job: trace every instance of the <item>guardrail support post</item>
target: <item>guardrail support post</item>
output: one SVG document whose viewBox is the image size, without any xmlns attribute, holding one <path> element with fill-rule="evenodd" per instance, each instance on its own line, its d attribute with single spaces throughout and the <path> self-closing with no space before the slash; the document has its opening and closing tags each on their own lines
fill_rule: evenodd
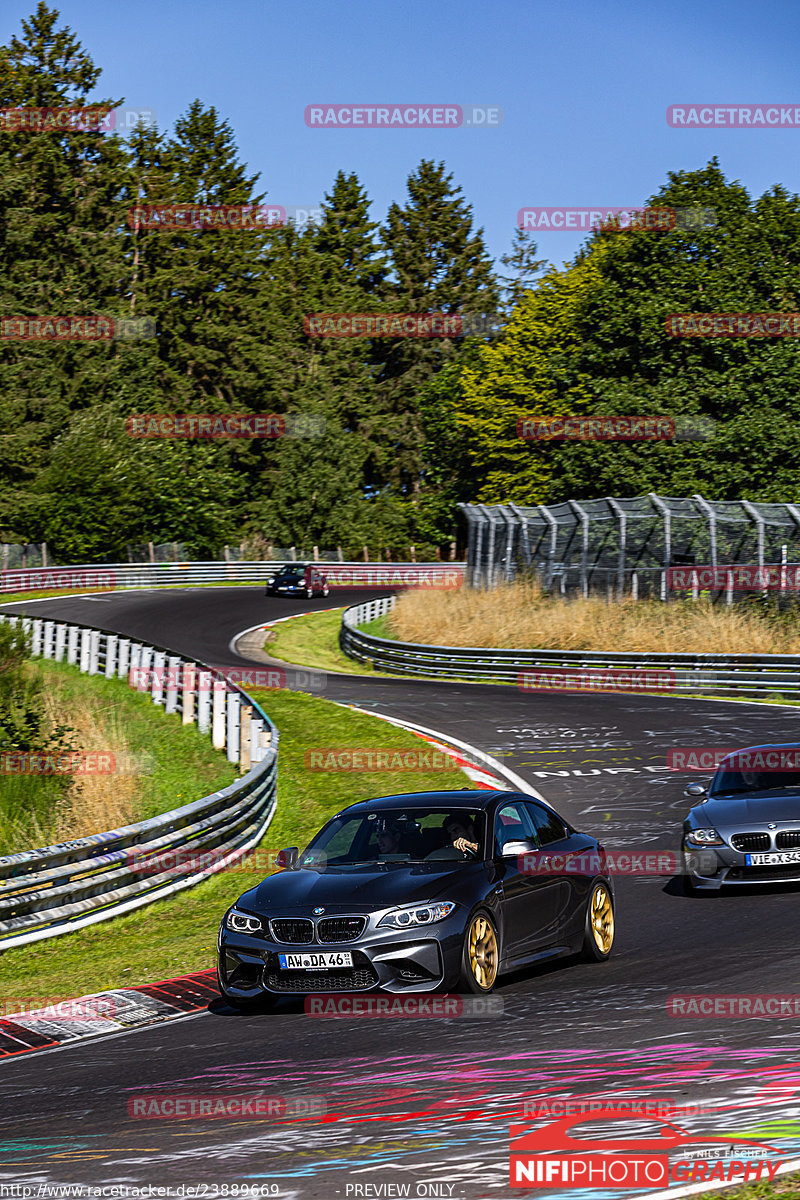
<svg viewBox="0 0 800 1200">
<path fill-rule="evenodd" d="M 241 701 L 237 692 L 228 692 L 227 697 L 227 717 L 226 744 L 228 761 L 235 764 L 239 762 L 240 718 Z"/>
<path fill-rule="evenodd" d="M 67 625 L 63 623 L 59 623 L 56 627 L 55 638 L 55 647 L 54 658 L 56 662 L 62 662 L 64 658 L 66 646 Z"/>
<path fill-rule="evenodd" d="M 108 634 L 106 641 L 106 650 L 105 673 L 105 678 L 116 678 L 117 651 L 119 640 L 118 635 Z"/>
<path fill-rule="evenodd" d="M 213 678 L 210 671 L 199 670 L 197 677 L 197 705 L 198 713 L 197 718 L 198 732 L 207 733 L 211 727 L 212 695 Z"/>
<path fill-rule="evenodd" d="M 131 646 L 130 639 L 120 638 L 118 645 L 118 665 L 117 670 L 119 678 L 128 678 L 130 666 Z"/>
<path fill-rule="evenodd" d="M 86 629 L 80 629 L 80 655 L 79 668 L 82 673 L 87 673 L 89 669 L 90 641 L 90 630 Z"/>
<path fill-rule="evenodd" d="M 212 744 L 216 750 L 225 750 L 226 742 L 225 717 L 226 713 L 226 690 L 224 682 L 215 678 L 211 677 L 212 695 Z"/>
<path fill-rule="evenodd" d="M 78 644 L 80 629 L 76 626 L 67 626 L 68 634 L 67 657 L 68 664 L 75 665 L 78 659 Z"/>
<path fill-rule="evenodd" d="M 37 618 L 32 623 L 32 656 L 40 656 L 42 652 L 42 620 Z"/>
<path fill-rule="evenodd" d="M 195 663 L 185 663 L 183 668 L 182 677 L 182 723 L 185 725 L 193 723 L 195 718 L 194 710 L 195 700 L 195 691 L 197 680 L 198 669 Z"/>
<path fill-rule="evenodd" d="M 149 681 L 151 680 L 151 667 L 152 657 L 154 652 L 152 648 L 146 645 L 137 644 L 136 649 L 138 650 L 135 679 L 137 691 L 142 693 L 150 691 Z"/>
<path fill-rule="evenodd" d="M 180 674 L 182 663 L 180 657 L 172 656 L 167 659 L 167 673 L 165 699 L 165 713 L 176 713 L 178 708 L 178 694 Z"/>
<path fill-rule="evenodd" d="M 100 640 L 102 635 L 99 630 L 91 630 L 89 640 L 89 649 L 88 672 L 91 675 L 97 674 L 99 670 L 99 658 Z"/>
<path fill-rule="evenodd" d="M 53 657 L 53 635 L 55 623 L 52 621 L 44 620 L 43 633 L 42 653 L 44 658 L 48 659 Z"/>
<path fill-rule="evenodd" d="M 251 759 L 252 706 L 241 703 L 240 710 L 239 761 L 241 773 L 246 774 L 250 769 L 252 764 Z"/>
<path fill-rule="evenodd" d="M 153 703 L 160 705 L 164 703 L 164 681 L 166 658 L 166 654 L 159 651 L 155 651 L 153 659 L 153 664 L 151 694 Z"/>
</svg>

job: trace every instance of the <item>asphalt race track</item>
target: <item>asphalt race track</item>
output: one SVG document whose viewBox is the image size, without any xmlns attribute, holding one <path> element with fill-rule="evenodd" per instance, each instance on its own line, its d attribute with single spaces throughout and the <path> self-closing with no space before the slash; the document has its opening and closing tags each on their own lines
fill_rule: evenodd
<svg viewBox="0 0 800 1200">
<path fill-rule="evenodd" d="M 508 1185 L 509 1123 L 520 1119 L 522 1102 L 543 1096 L 604 1093 L 705 1105 L 707 1111 L 678 1122 L 697 1136 L 747 1134 L 800 1157 L 800 1060 L 795 1018 L 676 1018 L 668 1013 L 668 997 L 688 993 L 793 993 L 798 990 L 798 889 L 774 886 L 716 897 L 688 898 L 673 877 L 618 876 L 616 953 L 606 965 L 560 962 L 502 980 L 503 1016 L 467 1019 L 326 1020 L 306 1017 L 300 1003 L 286 999 L 275 1013 L 238 1015 L 220 1002 L 196 1017 L 7 1062 L 0 1067 L 0 1119 L 5 1134 L 0 1183 L 197 1186 L 196 1197 L 232 1196 L 236 1187 L 262 1185 L 262 1195 L 305 1197 L 400 1195 L 380 1185 L 410 1185 L 407 1194 L 464 1197 L 534 1194 Z M 309 673 L 287 670 L 289 685 L 427 726 L 493 753 L 579 826 L 599 835 L 608 849 L 675 851 L 689 777 L 666 769 L 666 752 L 680 746 L 737 746 L 798 738 L 797 710 L 775 706 L 625 695 L 534 694 L 513 688 L 329 675 L 308 686 Z M 382 594 L 354 591 L 314 601 L 266 599 L 261 587 L 155 591 L 66 598 L 3 607 L 4 611 L 78 621 L 154 642 L 217 666 L 247 666 L 228 646 L 238 632 L 269 619 Z M 323 1099 L 328 1114 L 256 1120 L 140 1120 L 127 1117 L 128 1098 L 159 1093 L 240 1093 L 253 1090 Z M 541 1195 L 568 1195 L 551 1187 Z"/>
</svg>

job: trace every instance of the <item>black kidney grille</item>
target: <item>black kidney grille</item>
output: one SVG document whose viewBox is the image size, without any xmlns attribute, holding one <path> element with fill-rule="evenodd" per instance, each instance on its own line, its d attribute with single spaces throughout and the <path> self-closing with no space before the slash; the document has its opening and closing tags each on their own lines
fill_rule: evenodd
<svg viewBox="0 0 800 1200">
<path fill-rule="evenodd" d="M 764 851 L 769 850 L 771 845 L 769 834 L 760 832 L 749 832 L 745 833 L 734 834 L 731 838 L 731 845 L 736 849 L 740 851 Z"/>
<path fill-rule="evenodd" d="M 317 936 L 320 943 L 332 943 L 353 941 L 360 936 L 366 926 L 366 916 L 356 917 L 326 918 L 317 922 Z"/>
<path fill-rule="evenodd" d="M 779 832 L 776 837 L 776 844 L 779 849 L 789 849 L 800 848 L 800 830 L 787 831 Z"/>
<path fill-rule="evenodd" d="M 273 937 L 276 941 L 287 944 L 308 944 L 314 940 L 314 928 L 313 923 L 310 919 L 302 918 L 271 919 L 270 924 Z"/>
</svg>

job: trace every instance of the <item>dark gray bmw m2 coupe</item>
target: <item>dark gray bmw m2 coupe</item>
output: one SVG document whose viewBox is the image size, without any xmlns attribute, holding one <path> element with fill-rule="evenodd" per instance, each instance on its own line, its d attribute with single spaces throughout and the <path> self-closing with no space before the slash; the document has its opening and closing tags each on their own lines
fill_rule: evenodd
<svg viewBox="0 0 800 1200">
<path fill-rule="evenodd" d="M 280 995 L 380 990 L 393 993 L 463 990 L 490 993 L 499 975 L 549 957 L 578 954 L 599 962 L 609 957 L 614 941 L 614 899 L 603 848 L 592 836 L 574 831 L 552 808 L 524 793 L 465 790 L 393 795 L 353 804 L 331 819 L 299 856 L 296 847 L 280 852 L 280 870 L 243 894 L 224 915 L 218 938 L 219 985 L 224 998 L 239 1008 Z"/>
</svg>

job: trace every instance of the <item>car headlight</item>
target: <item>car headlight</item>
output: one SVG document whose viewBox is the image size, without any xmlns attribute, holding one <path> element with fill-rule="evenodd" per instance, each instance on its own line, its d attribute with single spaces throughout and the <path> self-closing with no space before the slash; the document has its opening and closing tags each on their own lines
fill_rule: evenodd
<svg viewBox="0 0 800 1200">
<path fill-rule="evenodd" d="M 447 918 L 453 911 L 457 905 L 453 902 L 441 902 L 434 904 L 394 909 L 384 915 L 379 922 L 379 926 L 390 926 L 396 928 L 405 928 L 411 926 L 420 926 L 429 925 Z"/>
<path fill-rule="evenodd" d="M 264 928 L 262 922 L 259 918 L 243 912 L 233 907 L 227 914 L 224 922 L 227 929 L 236 932 L 247 933 L 252 934 L 262 932 Z"/>
<path fill-rule="evenodd" d="M 687 843 L 701 846 L 724 845 L 724 842 L 716 830 L 712 828 L 700 828 L 688 832 L 685 839 Z"/>
</svg>

